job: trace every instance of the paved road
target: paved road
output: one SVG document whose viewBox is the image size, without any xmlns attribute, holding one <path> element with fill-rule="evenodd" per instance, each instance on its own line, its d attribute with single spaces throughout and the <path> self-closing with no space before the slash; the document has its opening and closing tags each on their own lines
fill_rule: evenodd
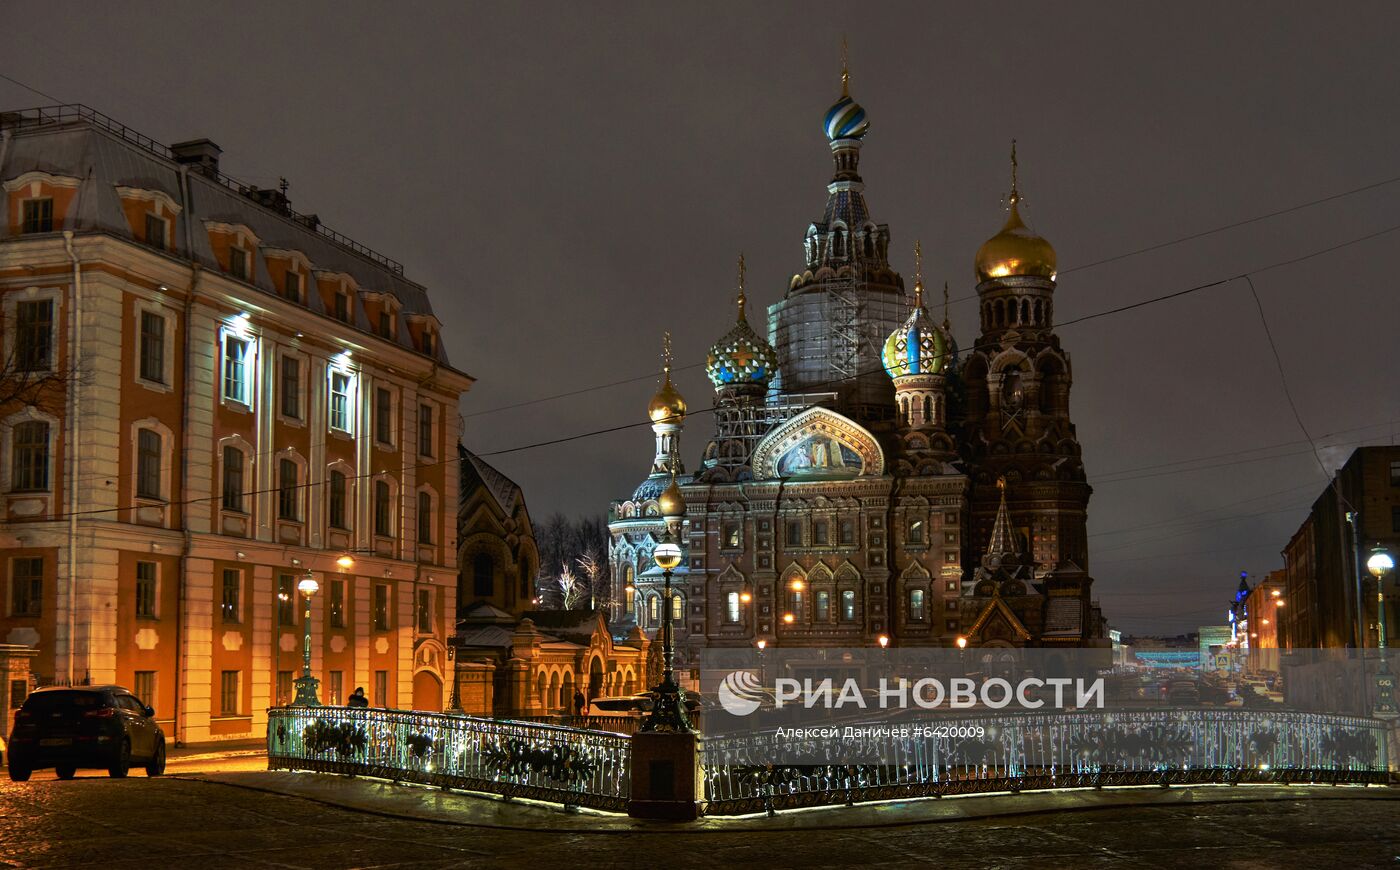
<svg viewBox="0 0 1400 870">
<path fill-rule="evenodd" d="M 139 776 L 117 781 L 90 773 L 68 783 L 37 777 L 26 785 L 0 780 L 0 866 L 39 867 L 101 866 L 105 868 L 344 867 L 623 868 L 759 866 L 764 867 L 845 867 L 860 863 L 885 867 L 1014 868 L 1132 866 L 1146 868 L 1400 868 L 1400 800 L 1330 799 L 1122 808 L 861 830 L 674 833 L 526 833 L 386 818 L 303 799 L 175 776 L 152 780 Z"/>
</svg>

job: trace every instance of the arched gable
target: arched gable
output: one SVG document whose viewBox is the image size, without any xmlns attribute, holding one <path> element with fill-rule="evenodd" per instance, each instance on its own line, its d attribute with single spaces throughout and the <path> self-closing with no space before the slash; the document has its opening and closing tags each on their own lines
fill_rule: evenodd
<svg viewBox="0 0 1400 870">
<path fill-rule="evenodd" d="M 886 464 L 881 447 L 868 430 L 848 418 L 826 408 L 813 407 L 797 415 L 776 428 L 761 440 L 754 450 L 751 462 L 756 479 L 796 478 L 825 479 L 882 475 Z"/>
</svg>

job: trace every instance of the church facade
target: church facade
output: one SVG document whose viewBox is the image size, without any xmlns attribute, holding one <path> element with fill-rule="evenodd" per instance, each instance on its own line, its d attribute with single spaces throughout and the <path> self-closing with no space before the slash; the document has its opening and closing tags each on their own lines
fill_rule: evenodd
<svg viewBox="0 0 1400 870">
<path fill-rule="evenodd" d="M 1090 491 L 1069 411 L 1070 362 L 1054 331 L 1055 251 L 1022 221 L 1014 149 L 1007 221 L 974 258 L 982 325 L 975 345 L 960 351 L 948 326 L 946 285 L 942 322 L 930 315 L 917 272 L 912 294 L 889 262 L 890 230 L 870 215 L 858 166 L 869 119 L 850 95 L 843 72 L 843 94 L 822 119 L 834 162 L 825 211 L 803 235 L 804 263 L 767 315 L 766 336 L 749 324 L 741 256 L 735 323 L 709 351 L 706 368 L 715 390 L 714 423 L 698 466 L 687 472 L 681 455 L 687 404 L 671 382 L 668 339 L 662 385 L 648 408 L 656 443 L 650 472 L 631 495 L 610 505 L 613 626 L 656 632 L 669 605 L 681 654 L 703 647 L 982 646 L 1095 646 L 1107 643 L 1088 571 L 1086 519 Z M 673 533 L 686 554 L 673 575 L 674 599 L 663 601 L 661 572 L 650 559 L 656 544 Z M 685 516 L 678 529 L 667 529 L 660 500 L 674 476 L 685 499 Z"/>
</svg>

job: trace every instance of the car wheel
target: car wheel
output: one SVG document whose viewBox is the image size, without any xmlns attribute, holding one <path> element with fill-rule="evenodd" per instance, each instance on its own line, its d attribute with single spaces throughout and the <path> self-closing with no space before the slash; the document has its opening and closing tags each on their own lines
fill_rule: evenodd
<svg viewBox="0 0 1400 870">
<path fill-rule="evenodd" d="M 8 768 L 8 773 L 11 781 L 20 782 L 24 782 L 29 780 L 31 775 L 31 770 L 27 768 L 17 765 L 12 762 Z"/>
<path fill-rule="evenodd" d="M 165 745 L 162 740 L 157 746 L 152 758 L 145 768 L 148 776 L 153 777 L 162 775 L 165 769 L 166 759 Z"/>
<path fill-rule="evenodd" d="M 119 749 L 117 755 L 109 769 L 109 775 L 113 778 L 123 778 L 127 776 L 131 765 L 131 749 L 129 740 L 123 740 Z"/>
<path fill-rule="evenodd" d="M 55 770 L 57 778 L 61 780 L 70 780 L 74 778 L 76 771 L 76 766 L 58 766 Z"/>
</svg>

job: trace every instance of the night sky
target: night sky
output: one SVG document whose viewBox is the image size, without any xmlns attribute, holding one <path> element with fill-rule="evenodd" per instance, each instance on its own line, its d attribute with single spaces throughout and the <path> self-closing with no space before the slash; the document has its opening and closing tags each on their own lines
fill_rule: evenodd
<svg viewBox="0 0 1400 870">
<path fill-rule="evenodd" d="M 1282 268 L 1258 269 L 1400 225 L 1399 7 L 1392 3 L 1327 5 L 1301 16 L 1291 4 L 996 4 L 996 16 L 962 4 L 316 4 L 5 4 L 0 31 L 0 72 L 66 102 L 83 102 L 164 143 L 205 136 L 222 145 L 224 172 L 267 188 L 286 175 L 293 207 L 404 263 L 407 276 L 428 286 L 453 362 L 479 380 L 462 402 L 467 446 L 482 454 L 645 420 L 664 328 L 674 331 L 680 387 L 694 409 L 709 408 L 713 394 L 701 371 L 705 349 L 731 325 L 735 256 L 747 254 L 751 311 L 776 301 L 802 262 L 801 238 L 824 204 L 832 164 L 819 120 L 839 92 L 839 40 L 849 38 L 853 93 L 872 119 L 860 165 L 874 218 L 891 226 L 893 260 L 912 287 L 914 241 L 923 240 L 926 283 L 950 282 L 955 300 L 974 292 L 973 253 L 1002 224 L 1010 139 L 1018 138 L 1026 220 L 1059 250 L 1059 322 L 1251 271 L 1298 407 L 1331 472 L 1358 443 L 1392 443 L 1400 433 L 1398 231 Z M 1282 566 L 1279 552 L 1327 481 L 1291 413 L 1248 285 L 1240 281 L 1060 330 L 1074 367 L 1071 406 L 1095 495 L 1090 503 L 1091 569 L 1111 624 L 1129 633 L 1181 631 L 1220 621 L 1241 569 L 1257 575 Z M 533 515 L 599 513 L 647 474 L 653 436 L 643 426 L 488 459 L 523 486 Z M 1089 268 L 1075 267 L 1390 179 L 1397 181 L 1244 227 Z M 692 414 L 682 444 L 691 468 L 710 434 L 711 417 Z M 951 313 L 960 345 L 976 341 L 976 306 L 964 300 Z M 0 109 L 53 102 L 0 79 Z M 504 406 L 632 378 L 633 382 L 506 411 Z"/>
</svg>

